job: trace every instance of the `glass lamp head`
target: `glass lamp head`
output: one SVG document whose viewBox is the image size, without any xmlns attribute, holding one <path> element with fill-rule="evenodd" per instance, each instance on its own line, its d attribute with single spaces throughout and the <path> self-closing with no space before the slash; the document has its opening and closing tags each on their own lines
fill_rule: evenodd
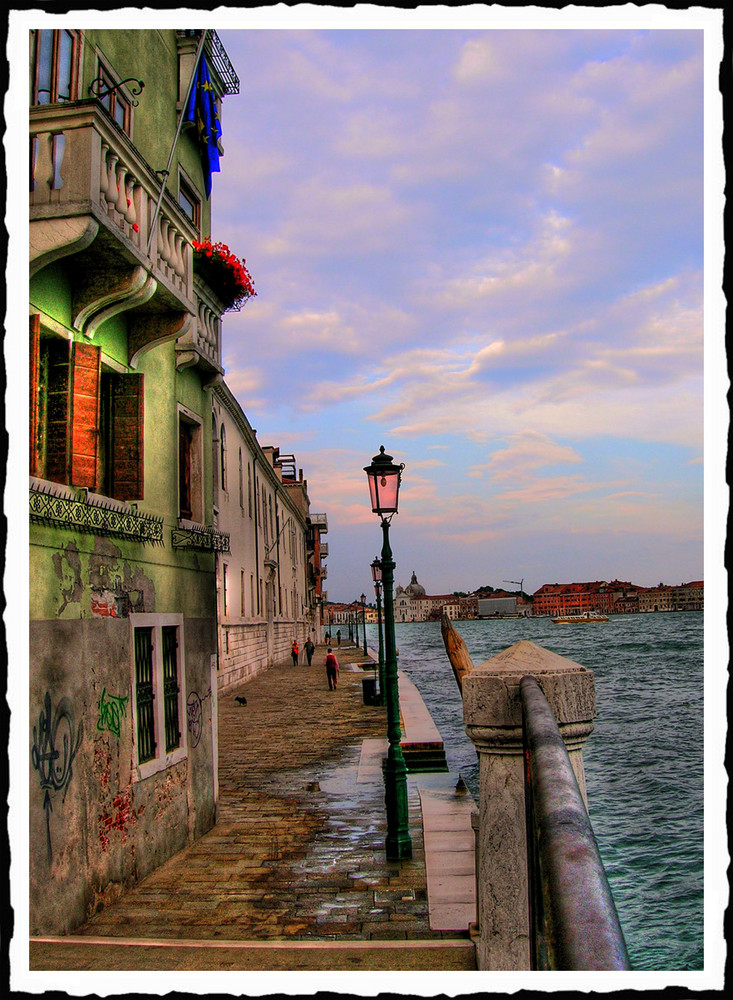
<svg viewBox="0 0 733 1000">
<path fill-rule="evenodd" d="M 370 466 L 364 468 L 368 478 L 372 508 L 373 512 L 384 518 L 392 515 L 398 511 L 398 497 L 402 471 L 405 464 L 397 464 L 393 462 L 392 456 L 385 454 L 384 446 L 380 446 L 380 453 L 373 458 Z"/>
</svg>

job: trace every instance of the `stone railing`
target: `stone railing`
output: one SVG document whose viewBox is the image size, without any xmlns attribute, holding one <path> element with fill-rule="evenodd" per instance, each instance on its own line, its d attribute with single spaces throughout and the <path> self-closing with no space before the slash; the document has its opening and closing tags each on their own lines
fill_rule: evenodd
<svg viewBox="0 0 733 1000">
<path fill-rule="evenodd" d="M 479 764 L 479 810 L 473 817 L 476 845 L 477 925 L 475 932 L 478 969 L 496 971 L 543 969 L 606 970 L 627 968 L 629 959 L 588 817 L 582 748 L 592 730 L 596 710 L 593 674 L 579 664 L 528 641 L 521 641 L 474 668 L 464 643 L 444 614 L 441 626 L 446 650 L 462 695 L 465 730 L 477 749 Z M 546 760 L 550 743 L 554 746 L 552 760 Z"/>
<path fill-rule="evenodd" d="M 182 308 L 194 314 L 192 242 L 198 235 L 192 224 L 168 195 L 163 198 L 158 216 L 154 218 L 162 181 L 144 160 L 128 137 L 118 128 L 96 101 L 83 101 L 60 105 L 33 107 L 30 111 L 31 176 L 30 183 L 30 222 L 45 221 L 42 236 L 35 241 L 32 233 L 32 268 L 64 254 L 64 240 L 80 240 L 79 223 L 87 216 L 86 232 L 95 226 L 86 244 L 105 228 L 122 247 L 129 266 L 140 265 L 149 270 L 172 308 Z M 76 228 L 68 222 L 77 219 Z"/>
</svg>

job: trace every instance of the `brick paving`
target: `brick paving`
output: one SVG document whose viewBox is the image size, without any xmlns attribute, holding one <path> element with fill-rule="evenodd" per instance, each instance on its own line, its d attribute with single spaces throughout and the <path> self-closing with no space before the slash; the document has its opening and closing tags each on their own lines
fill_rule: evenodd
<svg viewBox="0 0 733 1000">
<path fill-rule="evenodd" d="M 217 826 L 77 929 L 76 936 L 219 942 L 395 941 L 466 938 L 468 934 L 429 929 L 425 858 L 419 796 L 415 781 L 408 782 L 412 859 L 392 862 L 384 855 L 386 827 L 382 781 L 356 781 L 362 741 L 385 737 L 386 709 L 363 704 L 359 649 L 348 643 L 337 650 L 342 668 L 337 691 L 329 691 L 323 661 L 326 647 L 317 647 L 312 666 L 277 665 L 223 696 L 219 705 L 219 765 L 220 805 Z M 234 701 L 242 693 L 248 698 L 246 707 Z"/>
</svg>

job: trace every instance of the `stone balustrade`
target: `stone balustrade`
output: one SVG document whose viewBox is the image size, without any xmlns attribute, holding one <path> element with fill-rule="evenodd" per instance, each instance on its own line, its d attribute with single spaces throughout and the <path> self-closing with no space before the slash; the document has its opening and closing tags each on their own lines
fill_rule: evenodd
<svg viewBox="0 0 733 1000">
<path fill-rule="evenodd" d="M 105 228 L 119 241 L 129 260 L 149 269 L 153 278 L 187 311 L 194 313 L 192 240 L 199 234 L 170 196 L 165 194 L 156 219 L 155 209 L 159 199 L 161 179 L 145 162 L 127 136 L 119 130 L 94 100 L 60 105 L 33 107 L 30 112 L 31 166 L 30 189 L 30 221 L 44 221 L 43 241 L 38 243 L 36 256 L 40 265 L 63 254 L 65 242 L 81 231 L 80 222 L 86 215 L 97 225 L 92 237 Z M 68 252 L 75 252 L 77 245 L 72 241 Z"/>
</svg>

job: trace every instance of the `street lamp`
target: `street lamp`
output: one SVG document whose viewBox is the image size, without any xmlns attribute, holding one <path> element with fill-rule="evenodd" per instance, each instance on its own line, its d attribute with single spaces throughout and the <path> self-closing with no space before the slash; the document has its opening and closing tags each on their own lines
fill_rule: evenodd
<svg viewBox="0 0 733 1000">
<path fill-rule="evenodd" d="M 398 510 L 398 496 L 403 464 L 396 465 L 381 445 L 379 454 L 373 458 L 370 466 L 364 468 L 368 479 L 373 512 L 380 516 L 383 535 L 381 559 L 382 581 L 384 593 L 385 653 L 385 682 L 386 686 L 388 753 L 383 762 L 387 819 L 386 853 L 389 860 L 412 857 L 412 845 L 409 831 L 407 789 L 407 771 L 400 743 L 401 735 L 399 711 L 399 698 L 394 621 L 393 594 L 395 564 L 389 542 L 389 525 L 392 517 Z"/>
<path fill-rule="evenodd" d="M 384 648 L 382 624 L 382 609 L 381 600 L 382 578 L 382 569 L 380 560 L 377 556 L 371 564 L 371 568 L 376 598 L 377 612 L 378 640 L 379 696 L 379 703 L 383 705 L 384 701 L 385 678 L 384 675 Z"/>
<path fill-rule="evenodd" d="M 363 639 L 363 648 L 365 658 L 368 654 L 367 647 L 366 622 L 365 607 L 366 597 L 364 593 L 361 594 L 360 600 L 362 607 L 362 617 Z"/>
</svg>

